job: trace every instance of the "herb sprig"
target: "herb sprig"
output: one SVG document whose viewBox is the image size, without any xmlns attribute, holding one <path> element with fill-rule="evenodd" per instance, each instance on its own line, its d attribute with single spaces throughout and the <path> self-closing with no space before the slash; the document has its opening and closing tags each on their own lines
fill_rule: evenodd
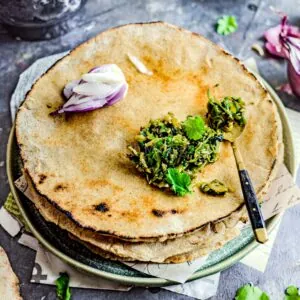
<svg viewBox="0 0 300 300">
<path fill-rule="evenodd" d="M 60 273 L 60 277 L 56 279 L 55 283 L 56 285 L 56 290 L 57 298 L 60 300 L 70 300 L 71 298 L 71 294 L 69 286 L 69 275 L 66 273 Z"/>
<path fill-rule="evenodd" d="M 246 284 L 238 289 L 236 293 L 235 300 L 269 300 L 271 299 L 269 295 L 258 287 L 253 285 L 254 284 Z M 293 285 L 292 285 L 288 287 L 287 287 L 285 291 L 284 300 L 300 300 L 299 288 Z"/>
<path fill-rule="evenodd" d="M 217 33 L 221 35 L 228 35 L 234 32 L 238 29 L 238 25 L 235 16 L 230 16 L 226 15 L 218 19 L 217 24 Z"/>
<path fill-rule="evenodd" d="M 263 291 L 258 287 L 255 286 L 251 284 L 246 284 L 237 290 L 236 295 L 234 299 L 237 300 L 270 300 L 269 296 Z"/>
<path fill-rule="evenodd" d="M 176 194 L 179 196 L 183 196 L 187 194 L 187 193 L 191 193 L 190 187 L 191 183 L 191 178 L 187 173 L 181 172 L 177 169 L 173 168 L 169 168 L 167 171 L 166 177 L 166 181 L 170 184 L 171 188 L 174 192 Z"/>
<path fill-rule="evenodd" d="M 285 296 L 284 300 L 300 300 L 300 298 L 299 289 L 295 286 L 292 285 L 288 287 L 285 292 Z"/>
<path fill-rule="evenodd" d="M 204 120 L 200 117 L 198 116 L 194 116 L 196 117 L 189 116 L 183 123 L 183 127 L 186 134 L 189 139 L 197 141 L 197 140 L 201 139 L 201 138 L 205 132 L 206 128 Z"/>
</svg>

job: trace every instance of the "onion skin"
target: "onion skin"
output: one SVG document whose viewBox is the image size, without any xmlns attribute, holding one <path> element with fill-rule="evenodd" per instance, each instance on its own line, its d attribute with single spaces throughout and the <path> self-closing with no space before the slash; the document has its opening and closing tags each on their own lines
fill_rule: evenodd
<svg viewBox="0 0 300 300">
<path fill-rule="evenodd" d="M 287 67 L 288 73 L 288 77 L 290 84 L 292 90 L 294 94 L 295 95 L 300 98 L 300 74 L 298 74 L 291 63 L 292 62 L 289 62 Z"/>
<path fill-rule="evenodd" d="M 125 97 L 127 93 L 128 89 L 128 85 L 126 82 L 121 88 L 115 96 L 108 100 L 107 105 L 108 106 L 110 106 L 114 104 L 120 100 L 118 99 L 121 99 Z"/>
<path fill-rule="evenodd" d="M 285 88 L 281 89 L 282 90 L 289 93 L 290 89 L 294 94 L 294 95 L 300 98 L 300 30 L 295 26 L 288 25 L 287 20 L 287 15 L 282 17 L 281 24 L 266 31 L 264 35 L 267 41 L 265 46 L 269 53 L 275 56 L 282 57 L 288 61 L 287 72 L 288 73 L 289 85 L 285 85 Z"/>
<path fill-rule="evenodd" d="M 80 80 L 74 80 L 70 82 L 65 86 L 65 87 L 63 91 L 63 93 L 66 99 L 68 99 L 72 96 L 73 92 L 73 88 L 80 83 Z"/>
<path fill-rule="evenodd" d="M 288 57 L 288 54 L 284 47 L 283 47 L 281 42 L 280 39 L 280 35 L 282 27 L 282 25 L 278 25 L 278 26 L 269 29 L 265 32 L 264 36 L 267 41 L 265 45 L 266 48 L 269 53 L 275 56 L 286 58 Z"/>
<path fill-rule="evenodd" d="M 293 92 L 290 84 L 289 83 L 285 83 L 287 84 L 284 84 L 280 86 L 277 88 L 276 89 L 282 92 L 284 92 L 290 95 L 293 95 Z"/>
</svg>

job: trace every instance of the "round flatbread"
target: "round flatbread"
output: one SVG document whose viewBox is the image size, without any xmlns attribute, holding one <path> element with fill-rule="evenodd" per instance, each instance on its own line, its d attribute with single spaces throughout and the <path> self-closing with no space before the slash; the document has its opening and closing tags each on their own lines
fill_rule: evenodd
<svg viewBox="0 0 300 300">
<path fill-rule="evenodd" d="M 199 230 L 193 233 L 182 236 L 175 239 L 170 239 L 164 242 L 128 242 L 108 236 L 98 234 L 90 230 L 84 229 L 77 225 L 54 207 L 44 198 L 36 192 L 29 177 L 25 174 L 27 185 L 26 194 L 31 200 L 44 218 L 70 233 L 74 237 L 93 251 L 105 257 L 109 254 L 112 257 L 117 257 L 121 260 L 127 261 L 131 260 L 162 263 L 163 262 L 175 262 L 175 256 L 181 262 L 188 257 L 186 253 L 191 253 L 195 259 L 198 252 L 200 257 L 203 252 L 199 249 L 216 249 L 215 245 L 219 247 L 229 240 L 229 238 L 233 238 L 240 232 L 235 227 L 239 221 L 243 221 L 247 215 L 245 205 L 239 210 L 233 213 L 228 217 L 215 223 L 208 223 Z"/>
<path fill-rule="evenodd" d="M 144 262 L 156 262 L 168 264 L 188 262 L 206 255 L 213 251 L 218 249 L 225 245 L 229 241 L 238 236 L 240 232 L 237 228 L 228 228 L 221 234 L 217 233 L 207 241 L 204 243 L 200 244 L 191 251 L 187 252 L 182 252 L 182 253 L 167 257 L 166 259 L 158 261 L 157 260 L 151 261 L 153 260 L 144 260 Z M 133 261 L 141 261 L 131 257 L 124 257 L 116 255 L 111 252 L 105 251 L 100 248 L 93 245 L 87 242 L 82 241 L 74 236 L 70 235 L 71 238 L 79 242 L 89 249 L 90 251 L 107 259 L 113 260 L 130 262 Z"/>
<path fill-rule="evenodd" d="M 269 95 L 255 78 L 239 61 L 211 42 L 198 35 L 174 26 L 160 22 L 145 24 L 133 24 L 109 30 L 81 45 L 57 63 L 35 83 L 18 112 L 16 123 L 16 134 L 25 168 L 31 177 L 37 191 L 53 205 L 82 227 L 125 239 L 165 239 L 193 231 L 207 223 L 225 217 L 242 206 L 243 200 L 234 157 L 230 143 L 222 142 L 220 158 L 217 162 L 207 166 L 199 176 L 202 182 L 218 178 L 232 189 L 223 197 L 208 196 L 195 189 L 193 193 L 184 197 L 177 197 L 149 185 L 127 157 L 127 145 L 133 141 L 140 128 L 151 119 L 160 118 L 172 111 L 178 119 L 183 120 L 189 115 L 206 115 L 207 89 L 216 97 L 233 96 L 240 97 L 245 101 L 248 121 L 242 136 L 237 141 L 259 198 L 268 186 L 282 158 L 279 154 L 281 145 L 281 127 L 276 107 Z M 60 116 L 48 115 L 63 104 L 62 90 L 69 81 L 77 79 L 92 68 L 107 63 L 115 63 L 122 69 L 130 86 L 126 98 L 112 106 L 86 113 L 78 113 Z M 153 72 L 152 76 L 141 74 L 128 59 L 128 53 L 136 56 Z M 106 208 L 102 212 L 94 208 L 99 205 Z"/>
<path fill-rule="evenodd" d="M 20 296 L 19 285 L 19 281 L 12 269 L 8 258 L 3 248 L 0 247 L 0 298 L 3 299 L 7 299 L 22 300 L 22 297 Z"/>
</svg>

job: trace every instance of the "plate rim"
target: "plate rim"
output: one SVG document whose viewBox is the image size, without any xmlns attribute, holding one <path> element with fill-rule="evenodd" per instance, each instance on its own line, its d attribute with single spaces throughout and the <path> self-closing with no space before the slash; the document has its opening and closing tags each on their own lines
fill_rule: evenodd
<svg viewBox="0 0 300 300">
<path fill-rule="evenodd" d="M 117 281 L 124 284 L 129 285 L 154 287 L 155 286 L 165 286 L 179 283 L 170 280 L 154 277 L 144 278 L 146 277 L 134 277 L 116 274 L 100 270 L 84 264 L 75 260 L 54 247 L 42 236 L 30 221 L 18 195 L 18 193 L 13 181 L 12 151 L 12 147 L 15 136 L 15 122 L 14 122 L 10 132 L 6 151 L 6 168 L 10 189 L 15 199 L 20 211 L 32 233 L 44 247 L 68 264 L 94 275 L 110 280 Z M 291 127 L 284 106 L 279 97 L 272 87 L 261 76 L 254 72 L 252 72 L 261 82 L 272 97 L 277 106 L 281 121 L 285 123 L 286 131 L 284 137 L 285 143 L 283 144 L 288 145 L 289 157 L 289 170 L 295 178 L 296 172 L 295 147 L 292 135 Z M 220 262 L 205 269 L 196 272 L 188 278 L 187 282 L 191 281 L 214 274 L 228 268 L 239 261 L 245 256 L 256 248 L 259 244 L 254 240 L 252 241 L 236 253 Z M 271 218 L 268 223 L 267 228 L 268 232 L 272 231 L 281 218 L 282 213 Z M 285 155 L 287 150 L 285 146 Z"/>
</svg>

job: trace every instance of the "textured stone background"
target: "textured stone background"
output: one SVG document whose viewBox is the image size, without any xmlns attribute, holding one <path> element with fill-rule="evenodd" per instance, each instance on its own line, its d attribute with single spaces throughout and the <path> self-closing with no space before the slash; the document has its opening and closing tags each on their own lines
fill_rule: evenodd
<svg viewBox="0 0 300 300">
<path fill-rule="evenodd" d="M 261 58 L 249 48 L 255 42 L 262 43 L 262 33 L 268 28 L 278 23 L 279 17 L 269 8 L 272 6 L 287 13 L 290 17 L 291 22 L 300 26 L 300 0 L 169 0 L 162 1 L 152 0 L 122 0 L 89 0 L 87 4 L 68 24 L 75 29 L 63 36 L 52 40 L 36 42 L 21 41 L 8 35 L 5 29 L 0 24 L 0 207 L 4 201 L 9 190 L 5 169 L 5 158 L 7 138 L 11 126 L 9 108 L 10 97 L 14 89 L 19 74 L 38 58 L 70 49 L 105 29 L 122 24 L 147 21 L 161 20 L 185 27 L 201 34 L 214 41 L 241 59 L 253 56 L 257 59 L 260 71 L 266 80 L 275 88 L 286 81 L 285 63 L 268 57 Z M 222 273 L 218 293 L 214 299 L 222 300 L 233 299 L 236 289 L 246 282 L 253 282 L 272 294 L 272 299 L 282 299 L 282 292 L 286 286 L 293 283 L 300 286 L 300 254 L 299 250 L 300 238 L 300 207 L 295 207 L 286 212 L 273 249 L 266 272 L 262 274 L 239 263 Z M 34 252 L 27 248 L 17 244 L 16 239 L 12 239 L 0 227 L 0 243 L 8 253 L 14 268 L 21 281 L 21 291 L 24 299 L 36 300 L 46 296 L 45 300 L 55 299 L 55 288 L 48 286 L 28 283 L 33 265 L 34 257 Z M 155 289 L 149 291 L 142 288 L 136 288 L 128 293 L 77 289 L 73 289 L 73 299 L 121 299 L 192 299 L 171 292 Z M 230 36 L 224 37 L 215 34 L 215 25 L 217 18 L 224 14 L 231 14 L 237 16 L 239 27 L 239 31 Z M 300 110 L 300 101 L 285 95 L 281 95 L 287 106 Z M 298 175 L 298 184 L 300 179 Z"/>
</svg>

